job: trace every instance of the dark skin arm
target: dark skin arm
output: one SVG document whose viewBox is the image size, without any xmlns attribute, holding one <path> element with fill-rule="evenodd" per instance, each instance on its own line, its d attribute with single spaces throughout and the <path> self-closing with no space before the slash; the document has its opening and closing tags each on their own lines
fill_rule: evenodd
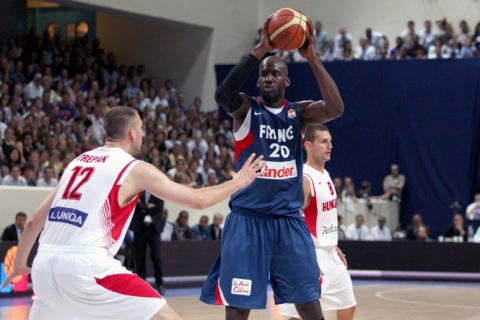
<svg viewBox="0 0 480 320">
<path fill-rule="evenodd" d="M 241 107 L 234 112 L 229 114 L 233 117 L 233 126 L 234 132 L 238 130 L 244 121 L 247 114 L 250 109 L 251 105 L 250 99 L 247 94 L 242 93 L 238 93 L 242 99 L 242 103 Z M 266 31 L 267 26 L 270 19 L 267 20 L 262 31 L 260 42 L 252 49 L 250 53 L 256 57 L 260 62 L 266 54 L 274 49 L 270 41 Z"/>
<path fill-rule="evenodd" d="M 311 100 L 298 102 L 302 110 L 302 127 L 304 127 L 310 123 L 325 123 L 341 116 L 344 111 L 344 105 L 338 89 L 334 81 L 324 67 L 316 52 L 315 39 L 312 32 L 307 35 L 307 42 L 299 51 L 303 58 L 307 60 L 312 70 L 318 85 L 320 91 L 324 100 L 312 101 Z M 310 30 L 312 29 L 309 20 Z"/>
</svg>

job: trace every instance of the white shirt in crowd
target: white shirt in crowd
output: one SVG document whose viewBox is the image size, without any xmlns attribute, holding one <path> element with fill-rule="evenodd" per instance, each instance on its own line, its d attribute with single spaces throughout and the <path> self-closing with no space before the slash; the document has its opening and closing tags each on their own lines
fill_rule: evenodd
<svg viewBox="0 0 480 320">
<path fill-rule="evenodd" d="M 358 229 L 356 225 L 357 224 L 353 223 L 347 227 L 346 232 L 346 238 L 349 240 L 369 240 L 371 239 L 369 229 L 367 226 L 363 225 L 359 228 Z"/>
<path fill-rule="evenodd" d="M 472 202 L 474 203 L 469 204 L 466 209 L 466 218 L 470 220 L 480 220 L 480 204 L 479 206 L 476 202 Z"/>
<path fill-rule="evenodd" d="M 39 178 L 36 183 L 38 187 L 54 187 L 56 186 L 58 182 L 57 179 L 53 178 L 48 182 L 43 178 Z"/>
<path fill-rule="evenodd" d="M 392 239 L 391 231 L 389 227 L 385 225 L 381 230 L 379 226 L 376 226 L 372 227 L 370 234 L 370 238 L 373 240 L 384 241 L 391 241 Z"/>
<path fill-rule="evenodd" d="M 172 222 L 168 221 L 166 221 L 165 225 L 162 232 L 160 236 L 161 241 L 171 241 L 174 229 L 174 225 Z"/>
</svg>

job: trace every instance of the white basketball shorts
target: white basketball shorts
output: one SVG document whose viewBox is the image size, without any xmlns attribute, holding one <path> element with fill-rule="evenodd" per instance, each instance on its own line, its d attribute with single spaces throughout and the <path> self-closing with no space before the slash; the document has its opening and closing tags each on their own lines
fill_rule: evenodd
<svg viewBox="0 0 480 320">
<path fill-rule="evenodd" d="M 108 320 L 133 319 L 150 320 L 166 303 L 165 299 L 160 296 L 149 284 L 123 267 L 120 262 L 107 255 L 106 250 L 99 248 L 88 248 L 52 245 L 45 245 L 41 244 L 32 267 L 32 277 L 34 296 L 29 320 L 92 320 L 97 319 Z"/>
<path fill-rule="evenodd" d="M 356 300 L 354 295 L 352 282 L 349 274 L 345 266 L 338 255 L 335 246 L 328 246 L 330 247 L 316 248 L 317 261 L 321 271 L 321 295 L 320 302 L 323 311 L 347 309 L 356 305 Z M 286 316 L 300 318 L 293 304 L 282 304 L 278 306 L 278 313 Z"/>
</svg>

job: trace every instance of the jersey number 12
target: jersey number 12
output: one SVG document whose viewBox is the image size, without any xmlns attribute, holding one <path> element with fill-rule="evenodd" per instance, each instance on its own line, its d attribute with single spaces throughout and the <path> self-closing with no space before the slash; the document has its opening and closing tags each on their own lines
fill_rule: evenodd
<svg viewBox="0 0 480 320">
<path fill-rule="evenodd" d="M 82 193 L 79 193 L 79 189 L 90 179 L 95 169 L 94 167 L 85 167 L 77 166 L 72 169 L 73 173 L 69 180 L 64 192 L 61 198 L 75 200 L 80 200 Z"/>
</svg>

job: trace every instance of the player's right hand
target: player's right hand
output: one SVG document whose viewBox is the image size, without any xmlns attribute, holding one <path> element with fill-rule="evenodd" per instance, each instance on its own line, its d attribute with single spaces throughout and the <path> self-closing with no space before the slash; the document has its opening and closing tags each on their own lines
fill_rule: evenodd
<svg viewBox="0 0 480 320">
<path fill-rule="evenodd" d="M 15 277 L 19 276 L 23 276 L 28 274 L 31 272 L 31 268 L 30 268 L 26 266 L 22 267 L 14 267 L 13 271 L 10 273 L 2 285 L 2 288 L 4 288 L 10 284 Z"/>
<path fill-rule="evenodd" d="M 236 174 L 233 179 L 237 181 L 242 189 L 249 184 L 256 178 L 262 175 L 262 170 L 265 163 L 263 160 L 264 156 L 262 155 L 258 156 L 255 160 L 255 153 L 252 153 L 247 160 L 241 169 Z"/>
</svg>

